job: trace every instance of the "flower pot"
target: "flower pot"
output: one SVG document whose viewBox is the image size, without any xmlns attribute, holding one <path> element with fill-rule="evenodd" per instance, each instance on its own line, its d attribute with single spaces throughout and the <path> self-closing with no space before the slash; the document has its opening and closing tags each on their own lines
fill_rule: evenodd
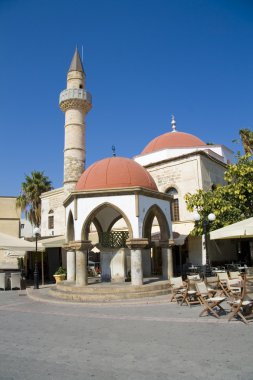
<svg viewBox="0 0 253 380">
<path fill-rule="evenodd" d="M 58 283 L 64 280 L 65 280 L 66 276 L 65 274 L 61 274 L 57 275 L 53 275 L 53 276 L 55 279 L 56 283 Z"/>
</svg>

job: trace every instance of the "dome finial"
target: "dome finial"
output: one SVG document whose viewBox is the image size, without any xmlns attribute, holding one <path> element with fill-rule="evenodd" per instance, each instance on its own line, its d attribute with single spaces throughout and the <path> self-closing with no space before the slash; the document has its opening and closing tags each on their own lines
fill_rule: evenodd
<svg viewBox="0 0 253 380">
<path fill-rule="evenodd" d="M 176 121 L 174 115 L 172 115 L 171 120 L 172 132 L 176 132 Z"/>
<path fill-rule="evenodd" d="M 112 145 L 112 156 L 115 157 L 116 157 L 116 149 L 114 145 Z"/>
</svg>

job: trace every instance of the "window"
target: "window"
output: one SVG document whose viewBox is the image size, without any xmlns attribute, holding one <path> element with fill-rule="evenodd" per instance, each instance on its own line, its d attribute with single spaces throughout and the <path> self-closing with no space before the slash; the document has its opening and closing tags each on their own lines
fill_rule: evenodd
<svg viewBox="0 0 253 380">
<path fill-rule="evenodd" d="M 21 229 L 24 229 L 24 224 L 21 224 Z"/>
<path fill-rule="evenodd" d="M 51 210 L 49 211 L 48 222 L 48 229 L 53 229 L 54 227 L 54 215 L 51 215 L 54 213 L 53 210 Z"/>
<path fill-rule="evenodd" d="M 172 202 L 171 200 L 171 206 L 170 204 L 171 210 L 171 217 L 172 221 L 178 221 L 180 220 L 179 211 L 179 206 L 178 193 L 176 189 L 171 187 L 165 192 L 168 194 L 172 196 L 173 198 Z"/>
</svg>

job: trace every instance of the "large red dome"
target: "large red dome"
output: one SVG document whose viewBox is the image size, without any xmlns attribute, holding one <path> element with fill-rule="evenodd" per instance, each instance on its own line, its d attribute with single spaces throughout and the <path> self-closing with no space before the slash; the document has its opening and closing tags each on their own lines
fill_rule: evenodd
<svg viewBox="0 0 253 380">
<path fill-rule="evenodd" d="M 149 172 L 139 164 L 131 159 L 120 157 L 111 157 L 96 162 L 84 171 L 77 183 L 76 190 L 89 190 L 102 189 L 117 188 L 134 187 L 136 186 L 158 191 L 156 184 Z"/>
<path fill-rule="evenodd" d="M 154 152 L 159 150 L 173 148 L 194 147 L 206 145 L 204 142 L 194 135 L 182 132 L 172 131 L 174 132 L 169 132 L 161 135 L 152 140 L 144 149 L 141 154 L 146 154 Z"/>
</svg>

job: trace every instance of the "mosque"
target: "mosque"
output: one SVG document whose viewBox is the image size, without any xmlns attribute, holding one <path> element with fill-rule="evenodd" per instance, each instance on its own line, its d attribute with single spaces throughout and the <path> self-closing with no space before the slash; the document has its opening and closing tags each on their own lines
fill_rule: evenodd
<svg viewBox="0 0 253 380">
<path fill-rule="evenodd" d="M 224 184 L 224 172 L 228 163 L 232 162 L 232 151 L 223 145 L 208 145 L 197 137 L 191 134 L 178 131 L 175 118 L 171 119 L 171 130 L 153 139 L 141 152 L 132 159 L 114 156 L 97 161 L 86 170 L 85 165 L 86 151 L 85 146 L 86 114 L 92 109 L 92 97 L 86 90 L 86 76 L 77 48 L 67 74 L 67 88 L 60 93 L 59 105 L 65 116 L 64 171 L 63 187 L 42 194 L 42 213 L 41 232 L 46 250 L 49 272 L 59 263 L 67 267 L 67 280 L 83 287 L 88 283 L 87 269 L 89 252 L 100 252 L 101 281 L 123 282 L 130 276 L 132 285 L 141 286 L 144 278 L 155 274 L 167 279 L 176 274 L 181 273 L 184 266 L 190 263 L 201 265 L 206 263 L 205 248 L 201 237 L 189 236 L 194 224 L 191 214 L 187 211 L 184 196 L 188 193 L 194 193 L 199 189 L 209 190 L 213 184 Z M 224 259 L 221 254 L 222 247 L 212 241 L 211 252 L 213 261 L 218 262 Z M 231 260 L 236 257 L 236 247 L 231 244 L 227 251 Z"/>
</svg>

